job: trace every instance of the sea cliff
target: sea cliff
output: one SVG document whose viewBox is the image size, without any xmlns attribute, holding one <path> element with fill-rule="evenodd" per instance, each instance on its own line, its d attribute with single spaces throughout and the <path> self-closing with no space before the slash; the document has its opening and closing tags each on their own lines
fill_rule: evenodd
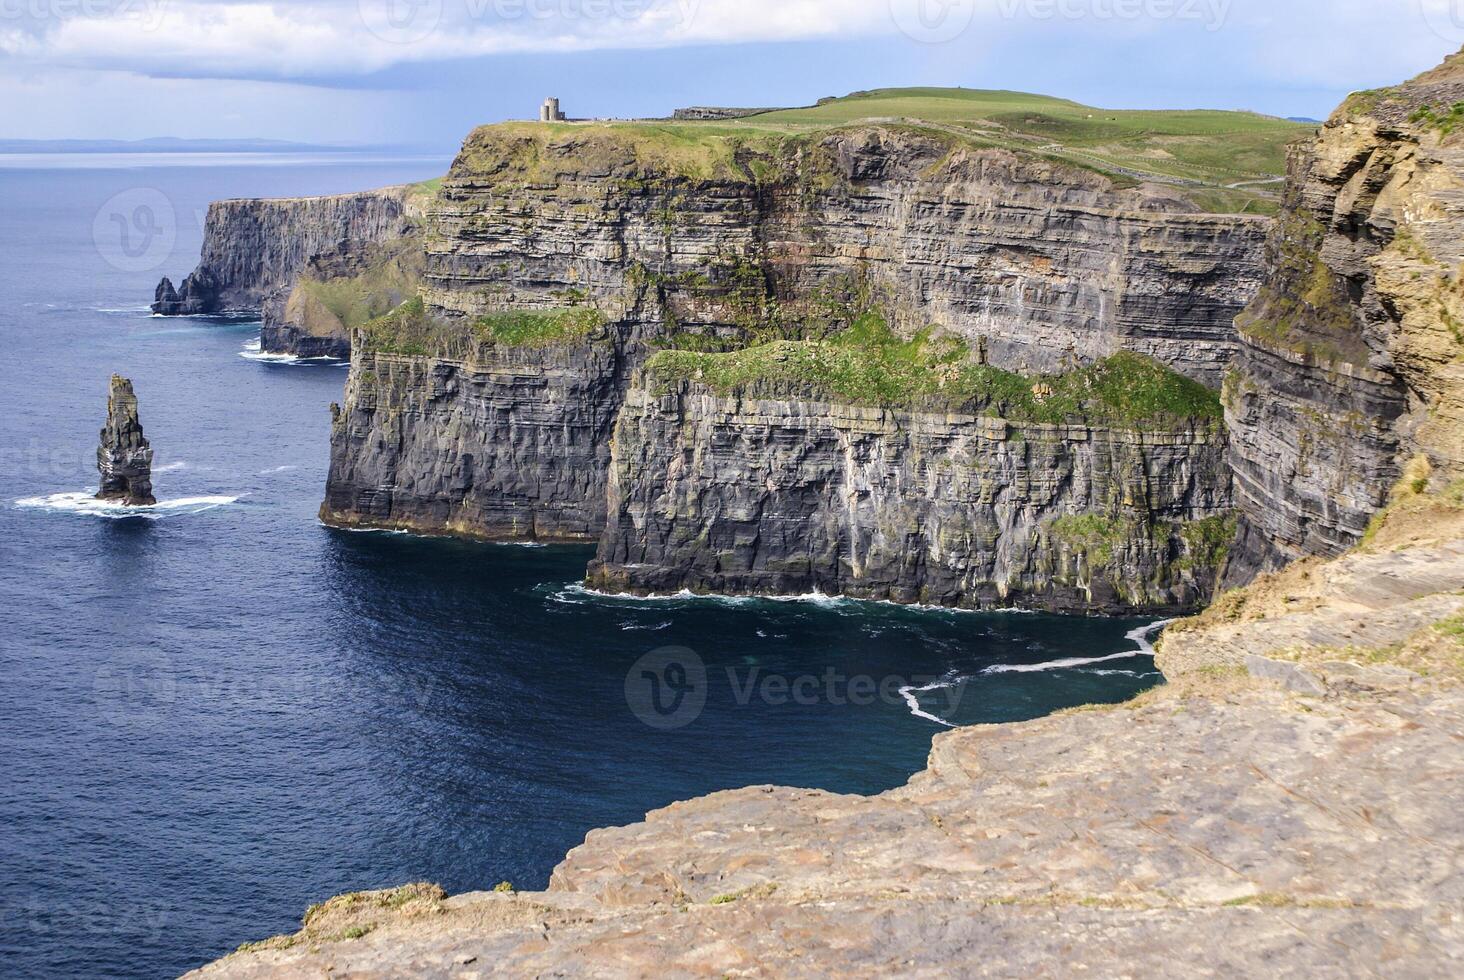
<svg viewBox="0 0 1464 980">
<path fill-rule="evenodd" d="M 196 315 L 255 311 L 265 317 L 264 349 L 308 356 L 348 354 L 347 332 L 339 326 L 312 324 L 308 310 L 291 294 L 302 275 L 325 279 L 360 273 L 364 265 L 373 263 L 377 247 L 406 240 L 421 227 L 423 188 L 407 185 L 365 192 L 316 198 L 224 200 L 211 204 L 205 220 L 205 237 L 199 264 L 176 288 L 166 276 L 157 287 L 151 310 L 164 315 Z"/>
<path fill-rule="evenodd" d="M 1016 426 L 1008 452 L 982 436 L 1011 406 L 939 392 L 936 417 L 881 386 L 891 377 L 997 377 L 1024 400 L 1114 355 L 1137 357 L 1169 377 L 1216 384 L 1235 344 L 1230 320 L 1258 288 L 1267 218 L 1203 213 L 1170 187 L 1123 187 L 1101 174 L 918 127 L 864 125 L 809 135 L 694 136 L 672 143 L 656 127 L 508 125 L 474 131 L 428 210 L 419 307 L 361 325 L 353 337 L 353 370 L 333 428 L 332 463 L 322 515 L 328 523 L 501 538 L 604 540 L 593 578 L 601 586 L 647 591 L 665 585 L 735 590 L 820 588 L 968 605 L 1011 604 L 1030 594 L 1049 608 L 1101 610 L 1194 607 L 1210 592 L 1215 551 L 1184 526 L 1223 519 L 1228 502 L 1213 398 L 1163 423 L 1151 439 L 1114 432 L 1082 396 L 1064 400 L 1036 427 Z M 747 425 L 792 433 L 817 412 L 887 412 L 888 430 L 899 440 L 911 424 L 932 430 L 887 462 L 910 483 L 881 503 L 933 494 L 941 515 L 915 581 L 892 565 L 863 582 L 838 567 L 871 536 L 893 543 L 936 514 L 907 509 L 908 531 L 870 524 L 874 507 L 847 511 L 859 523 L 782 556 L 774 545 L 739 573 L 670 572 L 687 555 L 626 514 L 610 482 L 654 481 L 657 459 L 631 463 L 648 399 L 644 368 L 679 357 L 756 359 L 783 343 L 802 358 L 832 345 L 851 357 L 893 365 L 870 391 L 764 404 Z M 1032 486 L 1054 485 L 1049 498 L 1014 515 L 990 485 L 1012 475 Z M 1111 487 L 1130 472 L 1152 473 L 1154 498 L 1125 499 Z M 1085 530 L 1066 546 L 1050 531 L 1062 519 Z M 825 482 L 837 451 L 807 469 L 811 482 Z M 735 410 L 720 423 L 728 438 L 741 439 Z M 731 484 L 676 489 L 706 498 Z M 769 572 L 768 563 L 806 566 L 801 573 Z M 946 472 L 968 471 L 948 493 Z M 773 539 L 749 524 L 735 533 Z M 682 520 L 687 542 L 703 532 Z"/>
<path fill-rule="evenodd" d="M 678 592 L 781 595 L 817 592 L 906 603 L 977 608 L 1020 606 L 1066 612 L 1134 612 L 1202 606 L 1211 594 L 1230 525 L 1223 436 L 1217 423 L 1194 418 L 1147 431 L 1100 425 L 1027 422 L 955 411 L 935 412 L 717 392 L 693 381 L 660 389 L 633 388 L 619 415 L 614 435 L 608 499 L 609 521 L 587 581 L 606 591 L 664 594 Z"/>
<path fill-rule="evenodd" d="M 1464 61 L 1454 60 L 1410 84 L 1353 97 L 1316 139 L 1293 153 L 1284 214 L 1272 234 L 1265 283 L 1239 322 L 1240 356 L 1225 380 L 1224 411 L 1242 520 L 1227 573 L 1245 584 L 1166 632 L 1156 657 L 1167 683 L 1123 706 L 1083 708 L 1016 725 L 978 726 L 937 735 L 926 768 L 903 787 L 871 798 L 759 785 L 671 805 L 630 826 L 594 831 L 558 865 L 545 892 L 448 895 L 430 884 L 342 896 L 311 909 L 298 933 L 257 942 L 199 972 L 207 978 L 335 974 L 818 975 L 1341 973 L 1432 976 L 1455 973 L 1464 953 L 1458 843 L 1464 836 L 1464 515 L 1458 271 L 1464 252 L 1455 163 L 1464 134 Z M 527 404 L 490 398 L 582 350 L 605 344 L 612 435 L 584 439 L 605 462 L 606 528 L 591 581 L 624 589 L 839 590 L 902 601 L 1001 598 L 1001 582 L 1058 608 L 1182 606 L 1209 588 L 1229 543 L 1219 404 L 1201 385 L 1225 359 L 1225 332 L 1193 337 L 1194 360 L 1165 336 L 1179 309 L 1135 333 L 1103 326 L 1115 321 L 1051 316 L 1063 303 L 1002 307 L 999 322 L 962 317 L 961 283 L 941 294 L 937 265 L 916 271 L 843 243 L 836 254 L 868 264 L 795 334 L 770 334 L 768 309 L 806 301 L 830 257 L 792 230 L 765 240 L 803 243 L 796 253 L 758 252 L 755 318 L 727 317 L 747 293 L 686 291 L 650 275 L 618 279 L 617 264 L 647 232 L 637 218 L 612 242 L 583 227 L 573 264 L 578 299 L 632 290 L 624 303 L 584 317 L 526 323 L 490 319 L 498 293 L 482 290 L 513 208 L 476 226 L 465 209 L 449 241 L 428 245 L 428 303 L 395 328 L 358 331 L 353 385 L 335 433 L 343 467 L 365 450 L 384 455 L 448 431 L 464 376 L 491 378 L 503 362 L 529 368 L 474 391 L 464 418 Z M 535 256 L 509 269 L 508 295 L 543 304 L 571 275 L 543 222 L 523 221 L 510 238 Z M 1050 217 L 1096 188 L 1076 179 L 1071 197 L 1042 182 L 1013 192 L 1024 222 L 1060 235 Z M 831 187 L 869 203 L 853 174 L 890 174 L 861 150 L 884 138 L 845 135 Z M 556 155 L 525 146 L 496 172 L 526 187 L 562 183 Z M 491 183 L 470 155 L 443 200 L 503 202 L 471 182 Z M 694 203 L 701 236 L 746 226 L 714 199 Z M 381 358 L 416 379 L 382 402 Z M 1063 257 L 1064 278 L 1084 276 L 1081 247 Z M 435 482 L 476 486 L 476 463 Z M 381 487 L 370 479 L 350 491 L 355 511 Z M 616 174 L 623 158 L 595 158 L 594 173 Z M 1036 296 L 1088 295 L 1077 281 Z M 405 441 L 404 418 L 433 422 Z M 959 152 L 919 170 L 949 173 Z M 1065 227 L 1104 228 L 1093 214 Z"/>
<path fill-rule="evenodd" d="M 1305 555 L 1337 555 L 1360 540 L 1410 460 L 1420 459 L 1441 483 L 1464 476 L 1464 304 L 1458 271 L 1464 259 L 1464 160 L 1449 112 L 1464 99 L 1464 62 L 1458 58 L 1403 85 L 1354 95 L 1331 117 L 1316 140 L 1294 147 L 1285 204 L 1268 247 L 1269 274 L 1258 298 L 1237 320 L 1240 353 L 1225 389 L 1241 531 L 1227 578 L 1234 585 Z"/>
</svg>

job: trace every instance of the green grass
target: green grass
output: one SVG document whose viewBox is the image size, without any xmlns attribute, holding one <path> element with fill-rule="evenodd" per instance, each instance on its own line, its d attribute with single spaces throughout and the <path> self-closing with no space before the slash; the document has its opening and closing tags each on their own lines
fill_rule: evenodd
<svg viewBox="0 0 1464 980">
<path fill-rule="evenodd" d="M 1237 531 L 1237 519 L 1233 516 L 1216 516 L 1184 524 L 1181 528 L 1181 536 L 1185 543 L 1187 554 L 1181 561 L 1181 565 L 1186 568 L 1201 567 L 1217 568 L 1225 562 Z"/>
<path fill-rule="evenodd" d="M 1112 563 L 1116 550 L 1133 535 L 1136 525 L 1131 519 L 1107 517 L 1103 515 L 1089 513 L 1077 515 L 1065 515 L 1056 519 L 1051 526 L 1053 536 L 1074 550 L 1085 554 L 1091 567 L 1106 567 Z"/>
<path fill-rule="evenodd" d="M 1129 426 L 1147 423 L 1218 423 L 1224 415 L 1216 393 L 1142 355 L 1122 351 L 1093 365 L 1062 374 L 1031 378 L 972 361 L 963 340 L 926 329 L 907 339 L 896 336 L 877 312 L 863 314 L 846 330 L 824 341 L 776 341 L 722 354 L 662 349 L 647 362 L 646 373 L 650 385 L 661 388 L 688 380 L 722 393 L 808 398 L 853 404 L 939 410 L 958 409 L 1019 421 L 1055 423 L 1082 421 Z"/>
<path fill-rule="evenodd" d="M 872 122 L 919 126 L 973 146 L 1012 148 L 1106 174 L 1127 186 L 1134 182 L 1120 168 L 1207 184 L 1182 190 L 1201 208 L 1224 212 L 1268 213 L 1274 209 L 1275 187 L 1226 188 L 1231 184 L 1283 176 L 1286 143 L 1315 131 L 1315 127 L 1251 113 L 1210 110 L 1168 111 L 1098 109 L 1067 100 L 1016 92 L 906 87 L 858 93 L 809 108 L 781 110 L 736 120 L 619 122 L 584 124 L 509 123 L 478 128 L 465 144 L 458 166 L 470 172 L 528 184 L 574 170 L 617 173 L 629 184 L 670 177 L 698 180 L 731 179 L 765 184 L 786 177 L 792 169 L 811 169 L 814 177 L 827 176 L 828 162 L 809 152 L 821 132 Z"/>
<path fill-rule="evenodd" d="M 604 315 L 592 307 L 572 307 L 554 310 L 518 310 L 487 313 L 466 326 L 436 321 L 429 316 L 421 297 L 414 297 L 390 312 L 365 323 L 357 334 L 364 351 L 415 356 L 466 356 L 481 344 L 534 348 L 572 344 L 591 338 L 606 322 Z"/>
<path fill-rule="evenodd" d="M 1007 142 L 1016 149 L 1058 145 L 1057 155 L 1102 166 L 1130 168 L 1219 185 L 1285 175 L 1285 145 L 1315 131 L 1316 127 L 1253 113 L 1212 110 L 1118 110 L 1097 108 L 1062 99 L 1010 91 L 917 88 L 880 90 L 857 94 L 808 109 L 789 110 L 752 117 L 748 124 L 844 125 L 871 118 L 921 120 L 975 132 Z"/>
<path fill-rule="evenodd" d="M 1460 125 L 1464 125 L 1464 102 L 1456 102 L 1449 106 L 1421 106 L 1411 114 L 1410 121 L 1417 125 L 1423 125 L 1438 132 L 1441 137 L 1449 137 Z"/>
<path fill-rule="evenodd" d="M 573 343 L 587 338 L 606 322 L 604 315 L 592 307 L 573 307 L 565 309 L 544 311 L 534 310 L 518 310 L 489 313 L 477 319 L 473 326 L 474 333 L 481 340 L 513 347 L 543 347 Z"/>
<path fill-rule="evenodd" d="M 390 312 L 416 293 L 421 277 L 424 259 L 421 238 L 409 237 L 396 242 L 360 275 L 338 277 L 321 280 L 304 276 L 297 284 L 298 291 L 325 307 L 348 331 Z"/>
</svg>

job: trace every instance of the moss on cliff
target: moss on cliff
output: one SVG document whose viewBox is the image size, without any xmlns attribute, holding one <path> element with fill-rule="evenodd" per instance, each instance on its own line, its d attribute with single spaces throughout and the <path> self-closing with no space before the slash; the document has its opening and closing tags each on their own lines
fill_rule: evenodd
<svg viewBox="0 0 1464 980">
<path fill-rule="evenodd" d="M 606 323 L 606 317 L 599 311 L 591 307 L 571 307 L 557 310 L 517 310 L 493 312 L 479 317 L 473 324 L 473 333 L 479 340 L 515 347 L 542 347 L 572 343 L 586 339 Z"/>
<path fill-rule="evenodd" d="M 353 269 L 341 274 L 332 275 L 333 270 L 314 268 L 301 277 L 290 300 L 290 320 L 299 322 L 309 333 L 316 335 L 348 331 L 387 314 L 415 294 L 420 282 L 424 258 L 420 237 L 411 236 L 392 243 L 390 249 L 381 249 L 363 269 Z"/>
<path fill-rule="evenodd" d="M 1062 374 L 1031 378 L 973 361 L 963 341 L 928 328 L 905 340 L 896 336 L 878 313 L 866 313 L 845 331 L 821 341 L 778 341 L 723 354 L 664 349 L 652 357 L 645 368 L 649 384 L 664 389 L 675 382 L 696 382 L 721 393 L 769 394 L 875 406 L 968 410 L 1018 421 L 1134 425 L 1150 422 L 1185 423 L 1196 420 L 1217 424 L 1224 415 L 1217 394 L 1142 355 L 1123 351 L 1092 365 Z"/>
<path fill-rule="evenodd" d="M 1288 351 L 1318 363 L 1365 365 L 1371 353 L 1361 336 L 1346 283 L 1323 262 L 1320 250 L 1327 230 L 1308 213 L 1293 205 L 1280 219 L 1269 245 L 1273 274 L 1252 303 L 1236 319 L 1237 330 L 1263 346 Z"/>
</svg>

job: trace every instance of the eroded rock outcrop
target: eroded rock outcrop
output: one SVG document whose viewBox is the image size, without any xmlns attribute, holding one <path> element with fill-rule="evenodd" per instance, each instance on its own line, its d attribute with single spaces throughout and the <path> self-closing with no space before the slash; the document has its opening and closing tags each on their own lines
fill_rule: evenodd
<svg viewBox="0 0 1464 980">
<path fill-rule="evenodd" d="M 153 452 L 141 426 L 137 398 L 130 380 L 114 374 L 110 383 L 107 420 L 101 431 L 97 455 L 101 485 L 96 499 L 120 502 L 129 506 L 147 506 L 157 503 L 152 493 L 151 472 Z"/>
<path fill-rule="evenodd" d="M 1464 284 L 1458 271 L 1464 258 L 1464 147 L 1453 110 L 1464 98 L 1464 61 L 1457 56 L 1441 67 L 1401 86 L 1353 95 L 1332 117 L 1314 142 L 1297 147 L 1291 155 L 1285 208 L 1268 248 L 1271 273 L 1256 302 L 1237 319 L 1242 350 L 1225 389 L 1242 531 L 1227 578 L 1235 584 L 1301 556 L 1337 554 L 1359 541 L 1409 459 L 1422 455 L 1440 485 L 1464 477 Z"/>
<path fill-rule="evenodd" d="M 276 292 L 264 306 L 261 333 L 261 350 L 274 353 L 290 353 L 303 358 L 350 358 L 350 333 L 370 320 L 386 314 L 417 295 L 423 260 L 421 235 L 414 233 L 402 237 L 373 243 L 351 242 L 312 257 L 298 273 L 288 294 Z"/>
</svg>

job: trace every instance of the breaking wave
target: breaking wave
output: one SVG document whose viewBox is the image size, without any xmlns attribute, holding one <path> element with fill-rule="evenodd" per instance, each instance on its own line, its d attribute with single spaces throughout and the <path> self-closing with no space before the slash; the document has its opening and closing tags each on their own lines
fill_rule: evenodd
<svg viewBox="0 0 1464 980">
<path fill-rule="evenodd" d="M 92 492 L 67 492 L 17 499 L 15 507 L 111 519 L 138 518 L 157 520 L 170 515 L 196 514 L 235 503 L 241 498 L 234 496 L 194 496 L 160 501 L 156 504 L 143 506 L 128 506 L 118 502 L 97 500 Z"/>
</svg>

